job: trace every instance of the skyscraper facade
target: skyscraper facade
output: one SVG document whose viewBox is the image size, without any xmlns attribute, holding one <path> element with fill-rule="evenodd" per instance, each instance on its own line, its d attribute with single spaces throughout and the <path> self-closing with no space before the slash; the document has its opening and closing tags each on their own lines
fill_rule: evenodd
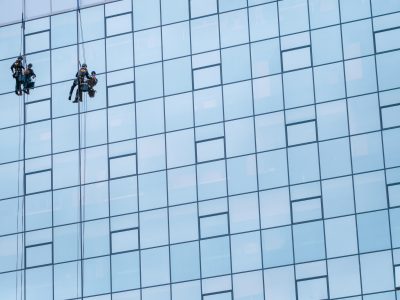
<svg viewBox="0 0 400 300">
<path fill-rule="evenodd" d="M 396 300 L 400 298 L 400 227 L 400 0 L 122 0 L 114 1 L 80 0 L 0 1 L 0 300 L 51 300 L 319 300 L 323 299 L 370 300 Z M 85 94 L 79 104 L 67 99 L 77 71 L 84 62 L 97 74 L 98 82 L 94 99 Z M 14 94 L 15 82 L 9 68 L 20 54 L 26 63 L 32 63 L 36 75 L 35 88 L 22 96 Z"/>
</svg>

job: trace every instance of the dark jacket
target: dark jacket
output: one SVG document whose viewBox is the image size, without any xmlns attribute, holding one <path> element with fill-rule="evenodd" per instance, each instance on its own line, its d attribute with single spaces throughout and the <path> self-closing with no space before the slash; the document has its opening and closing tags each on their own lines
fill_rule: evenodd
<svg viewBox="0 0 400 300">
<path fill-rule="evenodd" d="M 22 70 L 26 68 L 23 67 L 22 61 L 17 59 L 11 66 L 10 68 L 14 75 L 15 74 L 22 73 Z"/>
</svg>

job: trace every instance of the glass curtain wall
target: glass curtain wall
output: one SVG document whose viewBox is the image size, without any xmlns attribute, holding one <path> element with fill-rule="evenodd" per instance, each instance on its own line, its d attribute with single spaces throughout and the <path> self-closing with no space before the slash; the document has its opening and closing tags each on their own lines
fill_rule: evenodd
<svg viewBox="0 0 400 300">
<path fill-rule="evenodd" d="M 400 300 L 400 229 L 400 0 L 124 0 L 100 4 L 96 1 L 83 1 L 79 13 L 75 1 L 25 1 L 24 5 L 16 0 L 16 10 L 1 9 L 0 51 L 0 299 L 56 300 L 319 300 L 324 299 Z M 68 94 L 80 61 L 98 73 L 95 99 L 85 96 L 81 105 L 68 101 Z M 35 90 L 21 98 L 14 94 L 14 81 L 8 68 L 22 52 L 37 74 Z M 21 29 L 20 14 L 23 5 L 26 12 L 25 31 Z"/>
</svg>

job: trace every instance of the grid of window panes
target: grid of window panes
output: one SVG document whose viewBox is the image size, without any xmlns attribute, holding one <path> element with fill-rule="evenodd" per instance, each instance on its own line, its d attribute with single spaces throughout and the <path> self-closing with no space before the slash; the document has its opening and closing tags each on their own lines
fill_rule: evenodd
<svg viewBox="0 0 400 300">
<path fill-rule="evenodd" d="M 128 300 L 242 300 L 399 299 L 400 275 L 400 0 L 125 0 L 82 8 L 79 17 L 72 1 L 53 1 L 53 11 L 66 11 L 26 21 L 24 38 L 27 58 L 37 75 L 36 87 L 29 96 L 18 98 L 14 93 L 14 82 L 8 70 L 21 48 L 21 23 L 8 24 L 0 28 L 0 299 L 50 300 L 55 299 Z M 85 98 L 87 105 L 75 105 L 66 99 L 76 71 L 78 52 L 80 60 L 97 72 L 99 81 L 95 98 Z M 37 1 L 26 0 L 25 7 L 43 14 Z"/>
</svg>

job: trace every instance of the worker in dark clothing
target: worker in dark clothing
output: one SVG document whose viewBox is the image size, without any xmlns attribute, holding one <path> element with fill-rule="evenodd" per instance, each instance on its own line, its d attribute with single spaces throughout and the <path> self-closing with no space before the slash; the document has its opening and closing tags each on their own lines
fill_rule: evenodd
<svg viewBox="0 0 400 300">
<path fill-rule="evenodd" d="M 22 95 L 21 85 L 23 80 L 23 72 L 24 68 L 23 63 L 23 57 L 21 56 L 19 56 L 15 62 L 11 65 L 11 70 L 13 74 L 13 79 L 14 77 L 16 81 L 15 88 L 15 94 L 20 95 Z"/>
<path fill-rule="evenodd" d="M 93 87 L 97 84 L 98 80 L 96 77 L 96 72 L 92 70 L 90 80 L 89 78 L 87 82 L 88 84 L 88 93 L 89 97 L 93 98 L 95 95 L 96 91 Z"/>
<path fill-rule="evenodd" d="M 78 102 L 79 101 L 77 100 L 82 101 L 82 86 L 84 83 L 85 76 L 87 79 L 91 79 L 90 78 L 87 68 L 87 64 L 86 66 L 85 62 L 76 74 L 76 78 L 75 78 L 71 87 L 68 99 L 71 100 L 72 94 L 75 87 L 78 86 L 78 90 L 75 97 L 74 103 Z"/>
<path fill-rule="evenodd" d="M 34 87 L 34 81 L 33 83 L 32 79 L 36 78 L 36 74 L 34 72 L 32 68 L 32 64 L 30 62 L 27 67 L 23 73 L 23 78 L 24 92 L 27 94 L 29 94 L 29 89 L 33 89 Z"/>
</svg>

